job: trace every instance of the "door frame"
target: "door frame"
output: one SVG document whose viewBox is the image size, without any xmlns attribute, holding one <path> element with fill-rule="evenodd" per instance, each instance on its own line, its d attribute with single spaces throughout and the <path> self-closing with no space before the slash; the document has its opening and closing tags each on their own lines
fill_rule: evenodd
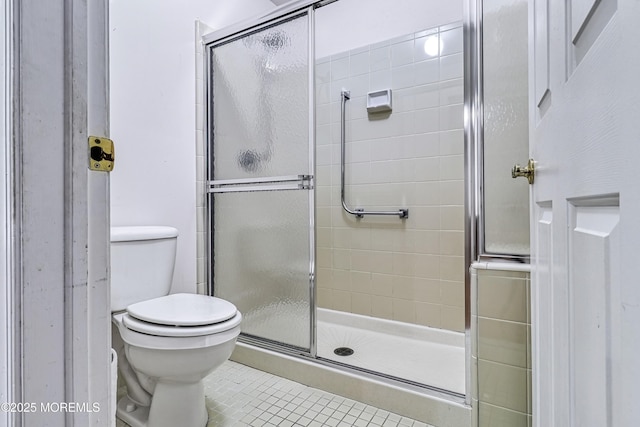
<svg viewBox="0 0 640 427">
<path fill-rule="evenodd" d="M 14 196 L 12 190 L 12 144 L 8 143 L 13 132 L 12 121 L 13 112 L 11 91 L 13 74 L 13 51 L 8 43 L 12 40 L 13 26 L 13 4 L 9 1 L 3 1 L 0 7 L 0 18 L 3 23 L 3 30 L 0 36 L 0 46 L 3 63 L 0 88 L 2 103 L 0 107 L 0 130 L 4 143 L 0 152 L 0 199 L 4 202 L 0 215 L 0 221 L 3 225 L 0 229 L 0 243 L 2 247 L 0 259 L 0 276 L 6 284 L 13 283 L 13 271 L 11 267 L 13 263 L 12 224 Z M 5 286 L 0 295 L 0 310 L 3 314 L 0 318 L 0 329 L 6 331 L 0 342 L 0 399 L 4 402 L 15 402 L 18 384 L 15 378 L 17 370 L 14 351 L 15 345 L 15 319 L 10 308 L 15 306 L 13 286 Z M 9 411 L 4 411 L 0 419 L 0 424 L 8 426 L 13 424 L 14 414 Z"/>
<path fill-rule="evenodd" d="M 465 0 L 464 5 L 465 9 L 465 23 L 468 29 L 465 39 L 465 107 L 469 109 L 466 114 L 465 133 L 465 167 L 466 227 L 465 231 L 468 235 L 467 243 L 468 265 L 474 262 L 505 262 L 523 264 L 530 264 L 530 255 L 522 255 L 503 252 L 488 252 L 485 243 L 485 197 L 484 174 L 484 54 L 483 42 L 484 0 Z"/>
<path fill-rule="evenodd" d="M 253 31 L 258 27 L 267 23 L 271 23 L 281 19 L 289 15 L 293 15 L 298 12 L 301 12 L 310 7 L 317 7 L 326 5 L 339 0 L 298 0 L 289 2 L 276 8 L 268 13 L 259 17 L 247 19 L 207 34 L 202 37 L 202 44 L 209 45 L 213 43 L 217 43 L 224 39 L 238 36 L 242 33 Z"/>
<path fill-rule="evenodd" d="M 108 174 L 88 171 L 88 135 L 108 136 L 108 1 L 54 0 L 43 3 L 5 0 L 3 5 L 5 59 L 3 110 L 6 122 L 2 185 L 5 204 L 2 241 L 7 252 L 0 266 L 8 285 L 0 298 L 4 309 L 7 334 L 3 356 L 7 369 L 3 373 L 3 389 L 7 402 L 36 404 L 37 412 L 6 413 L 7 425 L 106 425 L 111 422 L 110 383 L 109 234 Z M 41 403 L 84 402 L 86 410 L 75 412 L 41 410 Z"/>
</svg>

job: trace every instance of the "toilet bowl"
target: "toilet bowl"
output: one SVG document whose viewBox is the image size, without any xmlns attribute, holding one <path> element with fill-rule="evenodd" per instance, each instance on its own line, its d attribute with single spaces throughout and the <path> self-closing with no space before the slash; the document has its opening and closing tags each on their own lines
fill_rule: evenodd
<svg viewBox="0 0 640 427">
<path fill-rule="evenodd" d="M 112 232 L 112 332 L 113 346 L 118 354 L 119 373 L 127 384 L 127 396 L 118 400 L 116 416 L 133 427 L 205 426 L 208 420 L 202 379 L 230 357 L 239 334 L 242 316 L 231 303 L 215 297 L 193 294 L 165 294 L 167 280 L 157 277 L 157 269 L 172 273 L 174 269 L 156 263 L 174 259 L 177 230 L 166 227 L 113 227 Z M 140 292 L 130 289 L 136 286 L 148 288 Z M 125 284 L 126 292 L 117 292 Z M 140 275 L 154 276 L 151 280 Z M 128 273 L 122 274 L 125 267 Z M 145 275 L 145 269 L 151 274 Z"/>
</svg>

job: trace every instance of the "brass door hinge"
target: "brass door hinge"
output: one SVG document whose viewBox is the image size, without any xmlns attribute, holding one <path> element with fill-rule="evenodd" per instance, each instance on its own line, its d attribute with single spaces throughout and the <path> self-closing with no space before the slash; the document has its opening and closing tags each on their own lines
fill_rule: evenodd
<svg viewBox="0 0 640 427">
<path fill-rule="evenodd" d="M 114 166 L 115 151 L 113 141 L 107 138 L 103 137 L 90 136 L 88 140 L 89 142 L 89 170 L 109 172 L 113 170 Z"/>
</svg>

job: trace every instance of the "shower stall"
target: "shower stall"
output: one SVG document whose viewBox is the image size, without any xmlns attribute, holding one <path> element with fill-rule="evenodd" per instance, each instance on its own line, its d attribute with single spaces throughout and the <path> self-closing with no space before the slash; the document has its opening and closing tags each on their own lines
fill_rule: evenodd
<svg viewBox="0 0 640 427">
<path fill-rule="evenodd" d="M 233 302 L 244 315 L 242 343 L 301 358 L 466 404 L 471 403 L 471 320 L 472 302 L 469 267 L 480 251 L 475 245 L 481 196 L 475 176 L 483 165 L 474 141 L 483 130 L 475 118 L 479 111 L 477 75 L 475 14 L 482 9 L 473 1 L 414 0 L 402 2 L 402 8 L 381 0 L 298 0 L 287 4 L 253 22 L 243 23 L 205 35 L 207 243 L 208 293 Z"/>
<path fill-rule="evenodd" d="M 463 59 L 462 3 L 450 2 L 407 2 L 410 6 L 391 11 L 388 4 L 343 0 L 336 2 L 300 2 L 263 23 L 207 35 L 208 65 L 208 177 L 210 232 L 210 292 L 235 303 L 244 316 L 243 341 L 378 374 L 389 379 L 444 391 L 461 397 L 465 396 L 465 317 Z M 385 106 L 370 107 L 377 93 L 383 93 Z"/>
</svg>

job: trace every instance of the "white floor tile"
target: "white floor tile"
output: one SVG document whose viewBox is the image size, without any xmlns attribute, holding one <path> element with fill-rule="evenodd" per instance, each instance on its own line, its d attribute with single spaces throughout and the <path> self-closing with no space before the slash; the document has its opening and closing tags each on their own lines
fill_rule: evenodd
<svg viewBox="0 0 640 427">
<path fill-rule="evenodd" d="M 405 426 L 418 426 L 433 427 L 383 410 L 281 378 L 228 360 L 204 380 L 206 400 L 209 416 L 207 427 L 269 426 L 288 427 Z M 117 420 L 116 427 L 129 427 L 124 422 Z"/>
</svg>

